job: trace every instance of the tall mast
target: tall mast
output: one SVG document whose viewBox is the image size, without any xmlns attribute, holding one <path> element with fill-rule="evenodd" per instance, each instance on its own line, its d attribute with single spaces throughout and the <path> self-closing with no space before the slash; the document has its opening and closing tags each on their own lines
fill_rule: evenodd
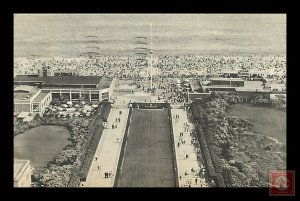
<svg viewBox="0 0 300 201">
<path fill-rule="evenodd" d="M 152 20 L 150 23 L 150 32 L 151 30 L 150 38 L 151 42 L 150 40 L 150 67 L 151 73 L 150 74 L 151 78 L 150 82 L 151 88 L 151 92 L 152 90 L 152 74 L 153 74 L 152 70 L 152 66 L 153 64 L 152 63 L 153 57 L 152 42 Z"/>
</svg>

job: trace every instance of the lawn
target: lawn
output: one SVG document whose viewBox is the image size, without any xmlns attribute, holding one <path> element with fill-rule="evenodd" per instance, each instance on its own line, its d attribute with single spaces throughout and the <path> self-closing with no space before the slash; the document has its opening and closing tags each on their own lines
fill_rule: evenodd
<svg viewBox="0 0 300 201">
<path fill-rule="evenodd" d="M 152 110 L 145 110 L 133 109 L 131 123 L 124 155 L 123 162 L 121 169 L 119 184 L 118 187 L 175 187 L 175 177 L 173 169 L 172 141 L 170 131 L 168 116 L 168 109 L 158 110 L 160 109 Z"/>
<path fill-rule="evenodd" d="M 30 165 L 36 168 L 41 167 L 45 167 L 47 163 L 59 153 L 62 151 L 65 146 L 69 143 L 68 139 L 70 136 L 70 134 L 66 127 L 60 126 L 38 126 L 40 127 L 33 128 L 24 132 L 24 133 L 19 135 L 14 138 L 14 158 L 19 159 L 26 159 L 30 160 Z"/>
<path fill-rule="evenodd" d="M 234 107 L 229 113 L 230 115 L 239 117 L 247 120 L 253 123 L 254 124 L 253 131 L 259 134 L 261 134 L 277 139 L 281 142 L 286 143 L 286 112 L 277 110 L 270 108 L 252 106 L 252 105 L 237 104 Z"/>
</svg>

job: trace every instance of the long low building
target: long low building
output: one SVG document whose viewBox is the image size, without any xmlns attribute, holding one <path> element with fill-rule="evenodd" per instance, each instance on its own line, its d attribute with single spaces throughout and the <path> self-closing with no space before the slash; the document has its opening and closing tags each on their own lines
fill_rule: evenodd
<svg viewBox="0 0 300 201">
<path fill-rule="evenodd" d="M 14 78 L 14 85 L 25 85 L 36 86 L 41 88 L 42 92 L 50 92 L 52 95 L 52 99 L 58 99 L 62 97 L 71 101 L 75 101 L 84 100 L 88 101 L 99 102 L 103 100 L 109 100 L 113 90 L 114 82 L 114 78 L 109 78 L 98 76 L 56 76 L 40 77 L 18 76 Z"/>
<path fill-rule="evenodd" d="M 240 78 L 212 78 L 210 82 L 211 85 L 214 86 L 227 86 L 240 87 L 244 86 L 244 81 L 245 83 L 244 79 Z"/>
</svg>

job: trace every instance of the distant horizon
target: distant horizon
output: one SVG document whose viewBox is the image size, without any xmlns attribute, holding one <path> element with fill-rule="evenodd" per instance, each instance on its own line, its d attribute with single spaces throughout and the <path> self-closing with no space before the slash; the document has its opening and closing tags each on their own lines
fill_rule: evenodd
<svg viewBox="0 0 300 201">
<path fill-rule="evenodd" d="M 149 36 L 150 32 L 149 23 L 153 21 L 153 49 L 155 54 L 160 55 L 250 55 L 255 54 L 286 55 L 286 14 L 65 14 L 15 14 L 14 21 L 14 58 L 36 55 L 42 58 L 63 57 L 72 58 L 80 57 L 80 54 L 87 52 L 97 52 L 104 56 L 134 56 L 134 48 L 142 45 L 137 45 L 134 36 L 144 36 L 148 38 L 145 42 L 149 44 Z M 90 40 L 89 36 L 95 36 L 94 40 Z"/>
</svg>

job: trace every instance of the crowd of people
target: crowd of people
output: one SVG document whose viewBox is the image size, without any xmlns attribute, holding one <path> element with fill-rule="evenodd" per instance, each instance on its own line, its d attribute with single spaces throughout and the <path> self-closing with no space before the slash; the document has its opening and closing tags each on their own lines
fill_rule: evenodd
<svg viewBox="0 0 300 201">
<path fill-rule="evenodd" d="M 152 72 L 155 77 L 165 78 L 186 77 L 196 77 L 208 75 L 216 76 L 225 71 L 236 71 L 243 68 L 256 72 L 263 72 L 272 75 L 285 75 L 286 71 L 286 57 L 279 55 L 229 55 L 225 56 L 217 55 L 168 55 L 154 56 Z M 15 58 L 14 63 L 14 71 L 15 75 L 22 74 L 36 74 L 38 69 L 44 66 L 49 67 L 55 70 L 66 70 L 74 69 L 78 71 L 79 75 L 93 75 L 123 78 L 142 77 L 148 79 L 150 71 L 149 64 L 149 59 L 141 60 L 136 56 L 111 56 L 85 57 L 81 56 L 76 58 L 40 58 L 37 56 L 33 57 L 23 57 Z"/>
</svg>

